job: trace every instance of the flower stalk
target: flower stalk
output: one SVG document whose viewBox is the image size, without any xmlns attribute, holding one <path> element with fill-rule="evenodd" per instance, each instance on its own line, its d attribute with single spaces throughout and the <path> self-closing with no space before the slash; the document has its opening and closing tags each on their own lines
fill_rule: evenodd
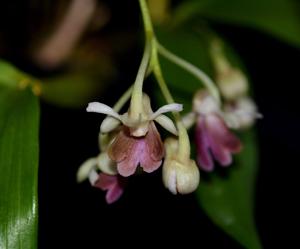
<svg viewBox="0 0 300 249">
<path fill-rule="evenodd" d="M 203 83 L 212 96 L 220 103 L 220 96 L 219 91 L 212 79 L 205 73 L 200 69 L 189 62 L 185 60 L 174 54 L 161 45 L 161 44 L 157 43 L 158 52 L 167 59 L 179 66 L 185 70 L 190 73 L 198 79 L 203 82 Z"/>
<path fill-rule="evenodd" d="M 151 43 L 147 41 L 146 40 L 146 44 L 144 52 L 140 66 L 137 75 L 133 88 L 130 105 L 130 112 L 129 114 L 132 119 L 138 121 L 140 118 L 143 112 L 143 104 L 142 106 L 143 98 L 143 84 L 148 65 L 149 64 L 151 48 Z"/>
<path fill-rule="evenodd" d="M 142 15 L 144 26 L 145 33 L 146 35 L 146 40 L 151 40 L 154 34 L 153 29 L 153 28 L 150 16 L 149 10 L 147 4 L 145 0 L 139 0 L 140 7 Z"/>
</svg>

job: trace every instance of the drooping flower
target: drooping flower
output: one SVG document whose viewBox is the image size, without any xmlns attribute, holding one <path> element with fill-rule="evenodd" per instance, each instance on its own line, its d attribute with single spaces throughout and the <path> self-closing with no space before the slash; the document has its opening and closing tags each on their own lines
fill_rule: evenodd
<svg viewBox="0 0 300 249">
<path fill-rule="evenodd" d="M 214 158 L 221 166 L 229 166 L 232 162 L 232 154 L 240 152 L 242 145 L 240 141 L 228 128 L 223 118 L 223 114 L 216 100 L 205 91 L 199 91 L 194 98 L 193 108 L 197 115 L 196 120 L 196 132 L 195 134 L 197 150 L 197 160 L 200 167 L 206 171 L 212 171 L 214 167 Z"/>
<path fill-rule="evenodd" d="M 102 123 L 100 129 L 101 132 L 110 132 L 121 125 L 119 132 L 108 147 L 108 154 L 111 159 L 112 160 L 117 163 L 117 169 L 119 174 L 125 177 L 129 176 L 135 173 L 137 166 L 140 165 L 146 173 L 152 172 L 160 167 L 164 154 L 164 147 L 160 135 L 157 130 L 154 121 L 158 122 L 163 127 L 174 134 L 178 134 L 176 128 L 172 120 L 163 114 L 164 113 L 172 111 L 182 111 L 182 104 L 171 104 L 163 106 L 155 112 L 152 111 L 150 104 L 150 99 L 145 93 L 143 96 L 142 108 L 142 113 L 139 114 L 138 120 L 131 117 L 130 109 L 122 115 L 118 114 L 111 108 L 101 103 L 95 102 L 89 104 L 87 111 L 101 113 L 108 115 L 108 116 Z"/>
<path fill-rule="evenodd" d="M 216 77 L 216 81 L 221 92 L 223 97 L 229 100 L 233 100 L 237 98 L 246 94 L 248 90 L 248 81 L 246 77 L 242 71 L 240 69 L 232 67 L 230 67 L 224 71 L 219 72 Z"/>
</svg>

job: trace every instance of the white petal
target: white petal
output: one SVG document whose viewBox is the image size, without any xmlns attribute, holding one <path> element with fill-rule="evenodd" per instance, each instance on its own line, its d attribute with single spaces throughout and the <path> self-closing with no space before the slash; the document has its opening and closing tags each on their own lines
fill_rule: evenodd
<svg viewBox="0 0 300 249">
<path fill-rule="evenodd" d="M 101 124 L 100 128 L 100 132 L 103 133 L 108 133 L 115 129 L 120 124 L 120 120 L 117 119 L 113 117 L 109 116 L 105 118 Z"/>
<path fill-rule="evenodd" d="M 77 182 L 81 182 L 88 178 L 89 174 L 97 165 L 97 158 L 91 158 L 87 160 L 80 166 L 80 167 L 77 173 Z"/>
<path fill-rule="evenodd" d="M 183 105 L 181 104 L 176 103 L 172 103 L 172 104 L 165 105 L 161 107 L 155 112 L 150 116 L 150 120 L 152 120 L 156 118 L 158 116 L 164 113 L 169 112 L 179 112 L 183 110 Z"/>
<path fill-rule="evenodd" d="M 193 112 L 191 112 L 183 116 L 182 121 L 183 124 L 186 129 L 188 129 L 192 127 L 196 120 L 196 114 Z"/>
<path fill-rule="evenodd" d="M 89 177 L 89 178 L 90 183 L 93 187 L 94 185 L 98 179 L 99 175 L 96 171 L 97 170 L 92 169 L 94 170 L 91 170 L 88 177 Z"/>
<path fill-rule="evenodd" d="M 178 133 L 173 121 L 168 117 L 165 115 L 160 115 L 154 119 L 158 123 L 164 128 L 173 134 L 177 136 L 178 134 Z"/>
<path fill-rule="evenodd" d="M 89 103 L 87 108 L 87 112 L 93 112 L 105 114 L 113 117 L 117 119 L 120 119 L 120 115 L 116 112 L 110 107 L 102 103 L 96 102 L 93 102 Z"/>
</svg>

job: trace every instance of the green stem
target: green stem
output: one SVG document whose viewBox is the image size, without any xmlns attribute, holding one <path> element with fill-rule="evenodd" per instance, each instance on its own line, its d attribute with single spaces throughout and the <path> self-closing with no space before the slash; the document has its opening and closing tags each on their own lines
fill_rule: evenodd
<svg viewBox="0 0 300 249">
<path fill-rule="evenodd" d="M 158 57 L 155 49 L 152 55 L 152 62 L 154 75 L 158 83 L 163 95 L 166 100 L 168 104 L 174 103 L 175 102 L 169 90 L 162 74 L 162 73 Z M 176 114 L 175 116 L 176 120 L 178 118 Z"/>
<path fill-rule="evenodd" d="M 143 97 L 143 84 L 146 72 L 150 58 L 151 47 L 151 43 L 147 41 L 146 45 L 142 59 L 137 75 L 133 88 L 130 105 L 130 114 L 132 118 L 138 120 L 140 116 L 143 112 L 143 103 L 142 99 Z"/>
<path fill-rule="evenodd" d="M 154 35 L 153 28 L 150 15 L 147 4 L 145 0 L 139 0 L 140 8 L 142 13 L 144 28 L 146 35 L 146 40 L 150 41 Z"/>
<path fill-rule="evenodd" d="M 182 121 L 178 122 L 177 121 L 178 135 L 179 145 L 178 154 L 178 158 L 184 162 L 185 162 L 190 159 L 190 150 L 191 152 L 189 136 L 187 131 L 182 122 Z"/>
<path fill-rule="evenodd" d="M 133 88 L 133 86 L 130 86 L 117 102 L 115 104 L 113 107 L 113 109 L 117 112 L 121 111 L 120 110 L 125 104 L 129 99 L 131 96 Z"/>
<path fill-rule="evenodd" d="M 153 29 L 151 20 L 149 12 L 146 1 L 144 0 L 139 0 L 140 6 L 140 7 L 142 14 L 144 26 L 146 37 L 146 43 L 143 56 L 137 75 L 133 88 L 131 98 L 129 115 L 130 115 L 132 119 L 138 120 L 141 116 L 143 113 L 143 84 L 145 76 L 147 72 L 148 65 L 150 60 L 151 49 L 153 34 Z"/>
<path fill-rule="evenodd" d="M 211 95 L 215 97 L 215 98 L 220 104 L 220 95 L 218 89 L 215 84 L 207 74 L 206 74 L 201 70 L 187 61 L 179 57 L 168 50 L 158 43 L 157 44 L 157 48 L 159 53 L 167 59 L 174 63 L 193 75 L 198 79 L 203 82 L 206 87 L 209 91 Z"/>
<path fill-rule="evenodd" d="M 175 112 L 173 114 L 176 121 L 176 125 L 178 130 L 178 135 L 179 145 L 178 154 L 178 158 L 184 162 L 190 158 L 190 143 L 188 134 L 186 129 L 182 123 L 181 118 L 179 113 Z M 158 57 L 154 49 L 154 53 L 152 56 L 153 69 L 154 75 L 158 83 L 163 95 L 166 100 L 168 104 L 174 103 L 175 102 L 169 90 L 162 74 L 162 73 Z"/>
</svg>

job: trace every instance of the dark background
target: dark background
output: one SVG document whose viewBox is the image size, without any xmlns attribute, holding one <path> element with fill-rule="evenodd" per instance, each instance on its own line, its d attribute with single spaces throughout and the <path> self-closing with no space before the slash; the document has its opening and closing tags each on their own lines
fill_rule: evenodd
<svg viewBox="0 0 300 249">
<path fill-rule="evenodd" d="M 86 113 L 84 109 L 78 110 L 60 109 L 43 102 L 41 110 L 39 193 L 39 248 L 100 248 L 121 243 L 123 247 L 137 245 L 141 247 L 152 245 L 157 247 L 163 244 L 169 245 L 169 247 L 183 243 L 186 248 L 241 248 L 238 244 L 213 224 L 200 209 L 194 195 L 180 196 L 172 196 L 162 185 L 161 172 L 132 178 L 128 185 L 124 194 L 118 202 L 110 206 L 105 204 L 103 192 L 90 187 L 88 182 L 76 184 L 76 173 L 79 165 L 88 158 L 98 154 L 97 137 L 101 116 Z M 248 29 L 216 25 L 215 29 L 223 35 L 233 46 L 243 59 L 254 86 L 255 99 L 264 118 L 258 122 L 257 127 L 259 142 L 260 162 L 256 188 L 256 203 L 255 210 L 257 227 L 265 249 L 277 247 L 288 248 L 289 238 L 284 235 L 285 231 L 291 231 L 294 224 L 291 196 L 297 181 L 291 179 L 298 166 L 299 136 L 298 128 L 300 124 L 298 109 L 299 92 L 298 90 L 300 53 L 298 49 L 289 46 L 261 33 Z M 3 56 L 36 75 L 46 75 L 50 72 L 44 72 L 28 61 L 22 53 L 22 38 L 29 36 L 24 30 L 29 23 L 20 24 L 22 18 L 30 20 L 39 16 L 30 17 L 22 10 L 30 8 L 25 4 L 21 5 L 16 1 L 12 1 L 5 6 L 9 11 L 0 16 L 4 19 L 10 17 L 11 26 L 1 30 L 11 51 Z M 137 17 L 133 14 L 137 6 L 132 5 L 132 1 L 122 1 L 122 6 L 114 0 L 110 3 L 112 15 L 120 17 L 108 25 L 107 29 L 123 28 L 128 29 L 137 28 Z M 129 83 L 136 71 L 138 61 L 121 57 L 119 61 L 120 73 L 113 86 L 118 86 L 122 82 L 121 89 L 114 87 L 112 91 L 107 91 L 101 101 L 110 104 L 114 102 L 116 98 Z M 6 36 L 12 32 L 11 27 L 22 31 L 17 35 Z M 137 58 L 137 50 L 127 52 L 130 58 Z M 128 15 L 122 16 L 123 10 L 128 10 Z M 19 29 L 20 25 L 24 25 L 24 29 Z"/>
</svg>

